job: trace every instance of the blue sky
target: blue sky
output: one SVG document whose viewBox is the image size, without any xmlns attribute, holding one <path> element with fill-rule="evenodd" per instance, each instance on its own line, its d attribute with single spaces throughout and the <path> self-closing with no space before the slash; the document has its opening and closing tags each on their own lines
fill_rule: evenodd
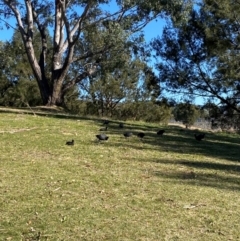
<svg viewBox="0 0 240 241">
<path fill-rule="evenodd" d="M 156 21 L 155 20 L 151 22 L 144 28 L 144 31 L 146 35 L 146 40 L 149 41 L 153 38 L 156 37 L 161 34 L 162 29 L 165 23 L 164 20 L 160 20 Z M 12 39 L 11 38 L 13 33 L 13 29 L 12 28 L 8 29 L 4 27 L 3 30 L 1 30 L 0 40 L 4 41 Z M 114 12 L 118 10 L 118 8 L 114 0 L 110 4 L 104 5 L 104 9 L 111 12 Z M 10 19 L 7 20 L 7 21 L 11 26 L 15 27 L 15 21 Z"/>
</svg>

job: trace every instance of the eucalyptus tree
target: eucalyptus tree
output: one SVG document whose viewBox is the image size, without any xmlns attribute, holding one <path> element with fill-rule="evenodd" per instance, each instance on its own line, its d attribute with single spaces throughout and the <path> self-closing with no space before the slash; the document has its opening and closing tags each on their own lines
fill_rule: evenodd
<svg viewBox="0 0 240 241">
<path fill-rule="evenodd" d="M 66 91 L 83 80 L 92 76 L 98 69 L 99 60 L 102 54 L 107 54 L 110 49 L 117 48 L 119 35 L 123 33 L 129 38 L 139 31 L 152 20 L 163 14 L 174 14 L 178 18 L 183 12 L 186 0 L 152 0 L 148 1 L 138 0 L 119 0 L 115 1 L 101 0 L 57 0 L 53 1 L 43 0 L 3 0 L 0 4 L 0 8 L 1 20 L 9 27 L 14 27 L 20 32 L 22 41 L 32 70 L 40 91 L 43 104 L 50 105 L 62 105 Z M 95 35 L 95 40 L 98 45 L 84 44 L 82 43 L 91 35 L 95 34 L 95 29 L 102 29 L 102 35 Z M 38 55 L 34 45 L 34 36 L 39 33 L 41 37 L 41 43 L 37 48 L 41 50 Z M 116 4 L 115 12 L 107 10 L 108 4 Z M 9 24 L 8 18 L 14 18 L 16 21 L 16 27 Z M 75 73 L 73 76 L 71 68 L 75 68 Z M 48 40 L 52 38 L 51 47 Z M 51 59 L 50 63 L 47 63 L 47 59 Z M 133 45 L 135 40 L 131 38 Z M 71 71 L 71 76 L 67 77 Z"/>
<path fill-rule="evenodd" d="M 214 99 L 239 113 L 240 113 L 240 73 L 239 69 L 240 55 L 240 1 L 235 1 L 223 0 L 219 1 L 207 0 L 205 1 L 200 1 L 199 5 L 192 9 L 191 13 L 186 20 L 177 26 L 171 23 L 165 27 L 162 36 L 154 40 L 152 44 L 159 62 L 157 65 L 160 75 L 160 79 L 165 83 L 165 88 L 175 93 L 182 93 L 185 95 L 198 95 L 210 100 Z"/>
</svg>

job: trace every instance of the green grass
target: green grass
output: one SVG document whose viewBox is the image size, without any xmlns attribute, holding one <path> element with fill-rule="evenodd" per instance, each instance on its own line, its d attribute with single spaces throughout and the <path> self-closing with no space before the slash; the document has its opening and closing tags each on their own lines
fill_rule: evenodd
<svg viewBox="0 0 240 241">
<path fill-rule="evenodd" d="M 163 127 L 153 124 L 138 122 L 128 122 L 125 130 L 142 131 L 146 132 L 146 137 L 141 141 L 135 136 L 126 141 L 116 122 L 110 123 L 108 132 L 109 138 L 107 142 L 99 144 L 95 137 L 102 125 L 100 120 L 68 116 L 40 115 L 35 116 L 21 112 L 17 113 L 10 112 L 0 112 L 0 165 L 0 240 L 22 240 L 26 241 L 41 240 L 66 240 L 77 241 L 82 240 L 157 241 L 194 240 L 192 241 L 240 240 L 240 218 L 239 214 L 240 202 L 239 196 L 240 188 L 240 144 L 239 135 L 233 134 L 206 132 L 206 139 L 200 142 L 196 141 L 193 136 L 194 131 L 171 126 Z M 160 128 L 166 128 L 166 134 L 161 137 L 157 136 L 156 131 Z M 74 146 L 66 146 L 65 142 L 72 139 L 76 140 Z"/>
</svg>

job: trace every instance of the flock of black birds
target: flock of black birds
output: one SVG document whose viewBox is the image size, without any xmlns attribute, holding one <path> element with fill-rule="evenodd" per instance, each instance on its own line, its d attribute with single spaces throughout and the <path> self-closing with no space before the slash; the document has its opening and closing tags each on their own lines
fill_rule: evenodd
<svg viewBox="0 0 240 241">
<path fill-rule="evenodd" d="M 105 134 L 100 134 L 96 135 L 96 136 L 99 141 L 105 141 L 109 139 L 109 137 Z M 107 131 L 108 127 L 108 124 L 111 123 L 107 120 L 105 120 L 102 124 L 106 126 L 104 128 L 100 128 L 99 131 Z M 133 137 L 133 133 L 130 131 L 125 131 L 124 133 L 123 131 L 123 136 L 127 139 L 131 137 L 132 135 Z M 141 139 L 143 139 L 145 135 L 145 133 L 144 132 L 140 132 L 136 134 L 137 137 Z M 159 130 L 157 133 L 157 135 L 161 135 L 162 136 L 165 131 L 166 130 Z M 120 123 L 119 126 L 120 129 L 123 129 L 124 128 L 124 124 L 122 123 Z"/>
<path fill-rule="evenodd" d="M 108 140 L 109 138 L 110 137 L 103 133 L 99 134 L 97 134 L 96 137 L 97 138 L 99 142 Z M 108 126 L 110 122 L 108 120 L 104 120 L 102 124 L 106 126 L 104 128 L 100 128 L 99 131 L 106 131 L 108 130 Z M 204 139 L 205 137 L 205 133 L 201 134 L 194 134 L 195 139 L 198 141 L 200 141 Z M 132 136 L 133 136 L 133 133 L 130 131 L 125 131 L 124 133 L 123 131 L 123 136 L 127 139 Z M 135 135 L 140 139 L 143 139 L 145 137 L 145 133 L 143 132 L 139 132 Z M 163 129 L 159 130 L 158 130 L 156 134 L 159 136 L 163 136 L 163 135 L 165 132 L 165 130 Z M 70 145 L 73 146 L 74 144 L 74 140 L 71 140 L 66 142 L 66 145 Z M 120 123 L 119 126 L 120 129 L 122 129 L 124 128 L 124 124 L 122 123 Z"/>
</svg>

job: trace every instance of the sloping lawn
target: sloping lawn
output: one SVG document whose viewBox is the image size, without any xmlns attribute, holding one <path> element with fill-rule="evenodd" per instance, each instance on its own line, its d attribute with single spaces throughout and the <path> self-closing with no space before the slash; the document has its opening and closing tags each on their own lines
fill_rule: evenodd
<svg viewBox="0 0 240 241">
<path fill-rule="evenodd" d="M 190 241 L 240 240 L 240 164 L 240 135 L 207 132 L 204 141 L 196 141 L 193 136 L 196 131 L 183 129 L 178 127 L 136 122 L 127 122 L 124 129 L 118 129 L 119 121 L 111 121 L 106 133 L 110 139 L 100 144 L 95 136 L 103 126 L 102 120 L 67 116 L 41 115 L 33 115 L 21 113 L 0 112 L 0 214 L 0 240 L 44 240 L 97 241 L 101 240 L 122 241 L 173 241 L 177 240 Z M 132 131 L 134 135 L 127 140 L 122 134 L 127 130 Z M 146 135 L 141 141 L 135 134 L 142 130 Z M 163 127 L 166 131 L 163 136 L 157 136 L 156 132 Z M 75 140 L 75 146 L 65 145 L 66 141 Z"/>
</svg>

